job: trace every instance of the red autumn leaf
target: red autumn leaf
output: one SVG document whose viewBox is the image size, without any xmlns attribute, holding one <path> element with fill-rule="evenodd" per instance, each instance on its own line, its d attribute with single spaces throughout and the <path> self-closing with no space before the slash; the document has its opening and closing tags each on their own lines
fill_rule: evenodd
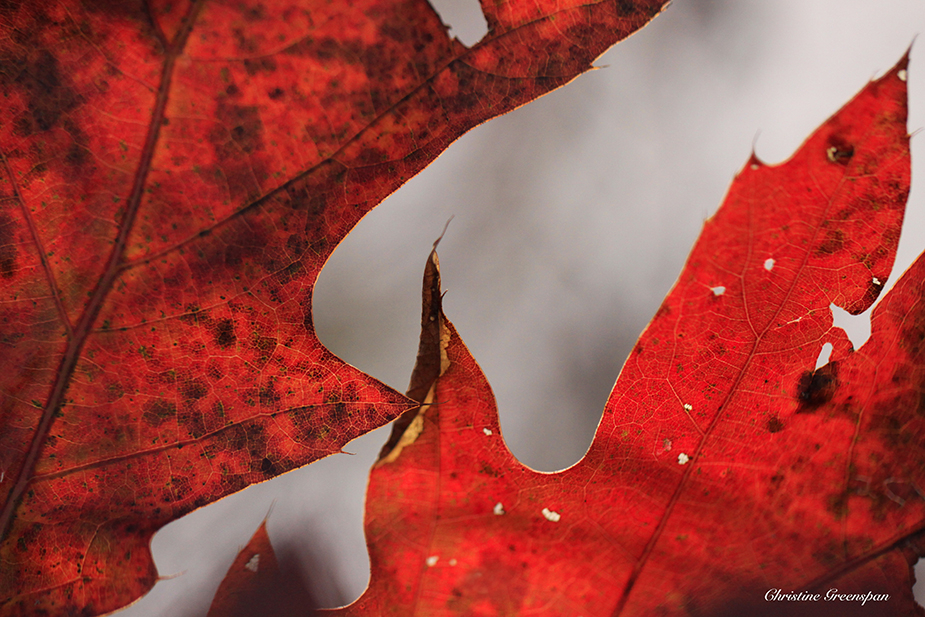
<svg viewBox="0 0 925 617">
<path fill-rule="evenodd" d="M 217 591 L 207 617 L 216 617 L 239 614 L 238 608 L 244 604 L 252 604 L 255 596 L 265 595 L 265 590 L 273 588 L 280 573 L 279 566 L 266 529 L 266 521 L 263 521 L 246 546 L 240 550 Z"/>
<path fill-rule="evenodd" d="M 912 564 L 925 550 L 919 534 L 925 525 L 925 424 L 921 384 L 925 378 L 925 255 L 874 311 L 871 339 L 858 351 L 832 322 L 831 303 L 857 314 L 872 306 L 891 270 L 910 182 L 904 59 L 819 128 L 787 163 L 768 167 L 753 157 L 738 175 L 721 209 L 706 225 L 680 277 L 622 369 L 588 453 L 579 463 L 558 473 L 538 473 L 522 465 L 504 448 L 493 397 L 483 374 L 440 309 L 435 259 L 425 275 L 425 325 L 438 322 L 440 343 L 429 362 L 441 368 L 423 403 L 372 469 L 365 522 L 373 577 L 365 595 L 338 615 L 584 615 L 923 615 L 911 596 Z M 874 594 L 878 598 L 807 601 L 775 599 L 775 592 Z M 826 342 L 834 346 L 829 363 L 813 368 Z M 425 326 L 421 350 L 435 337 Z"/>
<path fill-rule="evenodd" d="M 332 356 L 316 339 L 311 319 L 311 292 L 318 272 L 336 245 L 360 218 L 472 126 L 517 107 L 587 71 L 593 58 L 652 18 L 664 4 L 661 0 L 486 3 L 489 34 L 471 50 L 452 39 L 425 0 L 370 0 L 349 3 L 175 1 L 37 0 L 0 7 L 0 163 L 0 325 L 0 534 L 0 615 L 101 613 L 126 604 L 150 588 L 156 578 L 148 543 L 156 529 L 199 506 L 328 454 L 408 408 L 409 400 Z"/>
<path fill-rule="evenodd" d="M 288 573 L 282 572 L 266 529 L 266 521 L 263 521 L 246 546 L 240 550 L 216 592 L 207 617 L 245 617 L 258 614 L 267 617 L 282 617 L 297 614 L 307 616 L 314 614 L 317 604 L 303 586 Z"/>
</svg>

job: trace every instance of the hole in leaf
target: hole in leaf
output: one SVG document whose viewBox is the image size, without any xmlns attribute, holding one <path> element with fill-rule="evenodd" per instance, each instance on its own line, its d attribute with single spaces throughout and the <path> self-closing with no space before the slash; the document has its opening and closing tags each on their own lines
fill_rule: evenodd
<svg viewBox="0 0 925 617">
<path fill-rule="evenodd" d="M 449 34 L 456 37 L 465 45 L 471 47 L 483 38 L 488 31 L 488 27 L 480 6 L 478 0 L 430 0 L 431 5 L 444 23 L 450 27 Z"/>
<path fill-rule="evenodd" d="M 859 315 L 853 315 L 834 304 L 830 304 L 830 308 L 833 316 L 833 325 L 842 329 L 846 334 L 851 342 L 854 349 L 859 349 L 867 340 L 870 336 L 871 332 L 871 322 L 869 312 Z"/>
<path fill-rule="evenodd" d="M 771 271 L 774 267 L 775 261 L 773 258 L 767 258 L 764 263 L 764 267 L 767 271 Z"/>
<path fill-rule="evenodd" d="M 711 288 L 711 290 L 715 296 L 720 296 L 724 294 L 726 290 L 727 289 L 723 286 L 718 286 Z"/>
<path fill-rule="evenodd" d="M 837 163 L 844 165 L 852 158 L 854 151 L 853 146 L 841 144 L 843 145 L 834 145 L 827 148 L 826 153 L 827 158 L 830 162 Z"/>
<path fill-rule="evenodd" d="M 817 358 L 816 363 L 814 369 L 818 369 L 827 364 L 833 350 L 833 344 L 828 342 L 823 345 Z"/>
</svg>

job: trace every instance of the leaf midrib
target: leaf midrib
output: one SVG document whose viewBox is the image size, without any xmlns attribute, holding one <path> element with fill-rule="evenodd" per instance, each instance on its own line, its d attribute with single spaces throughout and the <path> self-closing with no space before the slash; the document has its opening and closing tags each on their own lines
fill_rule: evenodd
<svg viewBox="0 0 925 617">
<path fill-rule="evenodd" d="M 51 393 L 43 410 L 40 422 L 33 435 L 28 452 L 17 476 L 16 482 L 0 515 L 0 542 L 5 540 L 16 509 L 22 496 L 33 477 L 39 454 L 45 441 L 56 413 L 62 402 L 83 347 L 104 301 L 121 271 L 120 265 L 128 237 L 139 209 L 163 119 L 173 74 L 174 66 L 188 39 L 197 16 L 205 0 L 194 0 L 185 16 L 183 24 L 172 42 L 166 45 L 161 81 L 158 90 L 155 104 L 124 216 L 103 274 L 84 311 L 69 337 L 67 347 L 57 371 Z M 152 18 L 152 25 L 161 42 L 166 43 L 156 21 Z M 67 324 L 68 320 L 61 304 L 57 302 L 62 321 Z M 56 289 L 54 279 L 48 282 Z"/>
<path fill-rule="evenodd" d="M 755 330 L 749 314 L 745 285 L 742 288 L 743 305 L 747 320 L 755 338 L 752 348 L 713 418 L 702 434 L 696 450 L 691 456 L 691 463 L 697 461 L 706 441 L 718 423 L 721 414 L 735 397 L 738 392 L 737 388 L 748 372 L 761 344 L 772 327 L 777 317 L 789 302 L 799 282 L 803 280 L 811 251 L 807 247 L 803 252 L 803 259 L 784 298 L 780 302 L 774 314 L 761 331 Z M 664 514 L 653 532 L 622 591 L 617 605 L 612 614 L 616 617 L 621 615 L 629 600 L 630 595 L 652 551 L 659 540 L 678 500 L 688 484 L 688 480 L 696 466 L 692 464 L 687 467 L 672 495 Z M 846 168 L 841 180 L 832 193 L 820 218 L 820 222 L 826 220 L 834 202 L 840 198 L 840 194 L 852 167 Z M 839 575 L 856 567 L 862 563 L 892 549 L 892 544 L 868 555 L 860 555 L 847 563 L 838 571 Z M 752 220 L 753 203 L 750 199 L 749 206 L 748 253 L 740 277 L 744 282 L 745 276 L 744 270 L 748 266 L 752 251 L 753 229 Z M 807 246 L 812 248 L 820 232 L 821 224 L 815 226 L 811 240 Z M 825 575 L 813 584 L 821 584 L 828 580 L 835 580 L 829 575 Z M 792 158 L 777 167 L 781 170 L 795 160 Z M 856 142 L 863 143 L 869 131 L 858 138 Z M 764 168 L 768 166 L 759 162 Z"/>
</svg>

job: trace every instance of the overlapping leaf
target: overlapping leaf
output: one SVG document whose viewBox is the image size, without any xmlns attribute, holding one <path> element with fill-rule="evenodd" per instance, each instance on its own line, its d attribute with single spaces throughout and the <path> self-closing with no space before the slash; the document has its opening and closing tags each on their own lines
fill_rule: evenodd
<svg viewBox="0 0 925 617">
<path fill-rule="evenodd" d="M 485 8 L 491 32 L 471 50 L 452 39 L 425 0 L 312 1 L 36 0 L 0 6 L 0 294 L 0 504 L 0 614 L 93 614 L 120 607 L 150 588 L 156 577 L 148 546 L 152 533 L 167 522 L 222 496 L 339 450 L 346 441 L 389 420 L 413 403 L 332 356 L 314 337 L 310 306 L 313 283 L 328 254 L 358 220 L 467 129 L 562 85 L 589 68 L 592 58 L 654 17 L 664 2 L 491 2 Z"/>
<path fill-rule="evenodd" d="M 276 580 L 280 575 L 278 562 L 266 529 L 266 521 L 263 521 L 246 546 L 240 550 L 217 591 L 207 617 L 223 617 L 232 615 L 243 614 L 242 605 L 247 606 L 246 610 L 253 612 L 260 600 L 265 602 L 275 594 Z"/>
<path fill-rule="evenodd" d="M 892 267 L 910 181 L 904 59 L 819 128 L 790 160 L 772 168 L 753 157 L 738 175 L 720 211 L 708 221 L 680 277 L 628 359 L 607 404 L 591 448 L 579 463 L 559 473 L 538 473 L 523 466 L 504 448 L 492 394 L 483 375 L 436 302 L 426 302 L 425 324 L 441 324 L 431 363 L 441 375 L 423 386 L 427 398 L 371 472 L 365 523 L 372 567 L 371 586 L 357 602 L 336 614 L 372 616 L 527 615 L 895 615 L 923 614 L 911 598 L 912 564 L 923 552 L 918 535 L 925 525 L 925 417 L 922 389 L 925 370 L 925 258 L 920 258 L 874 313 L 871 339 L 855 352 L 843 331 L 832 326 L 831 303 L 858 315 L 874 304 Z M 773 590 L 889 595 L 891 597 L 810 602 L 764 599 Z M 434 260 L 425 279 L 425 298 L 440 298 Z M 826 342 L 834 346 L 829 362 L 816 370 L 817 357 Z"/>
<path fill-rule="evenodd" d="M 282 570 L 270 541 L 264 520 L 245 547 L 240 550 L 216 592 L 207 617 L 249 617 L 256 614 L 267 617 L 287 617 L 297 615 L 308 617 L 316 614 L 317 603 L 305 589 L 299 573 L 286 572 Z"/>
</svg>

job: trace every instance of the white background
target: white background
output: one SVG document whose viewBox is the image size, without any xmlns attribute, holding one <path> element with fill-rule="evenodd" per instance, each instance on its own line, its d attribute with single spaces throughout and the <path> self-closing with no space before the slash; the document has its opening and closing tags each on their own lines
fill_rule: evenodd
<svg viewBox="0 0 925 617">
<path fill-rule="evenodd" d="M 713 0 L 677 0 L 661 17 L 597 61 L 599 69 L 527 106 L 471 131 L 433 164 L 365 218 L 336 251 L 317 285 L 315 311 L 319 337 L 339 356 L 401 391 L 406 387 L 417 348 L 421 272 L 431 244 L 451 215 L 455 217 L 440 247 L 446 311 L 488 376 L 498 399 L 505 440 L 523 463 L 549 471 L 575 463 L 586 449 L 623 360 L 674 281 L 704 221 L 719 205 L 731 180 L 753 150 L 768 164 L 786 159 L 809 133 L 873 78 L 891 67 L 925 26 L 925 4 L 920 0 Z M 313 589 L 328 607 L 354 600 L 368 581 L 368 563 L 362 529 L 363 498 L 367 472 L 389 431 L 386 427 L 348 445 L 355 456 L 337 455 L 225 499 L 167 526 L 153 540 L 156 565 L 166 580 L 121 616 L 204 616 L 215 589 L 234 557 L 273 505 L 269 533 L 278 551 L 295 555 L 309 575 Z M 923 140 L 913 138 L 913 187 L 894 280 L 925 246 L 925 174 Z M 475 0 L 441 0 L 437 9 L 463 43 L 474 44 L 485 28 Z M 911 133 L 925 126 L 925 44 L 913 49 L 909 73 Z"/>
</svg>

